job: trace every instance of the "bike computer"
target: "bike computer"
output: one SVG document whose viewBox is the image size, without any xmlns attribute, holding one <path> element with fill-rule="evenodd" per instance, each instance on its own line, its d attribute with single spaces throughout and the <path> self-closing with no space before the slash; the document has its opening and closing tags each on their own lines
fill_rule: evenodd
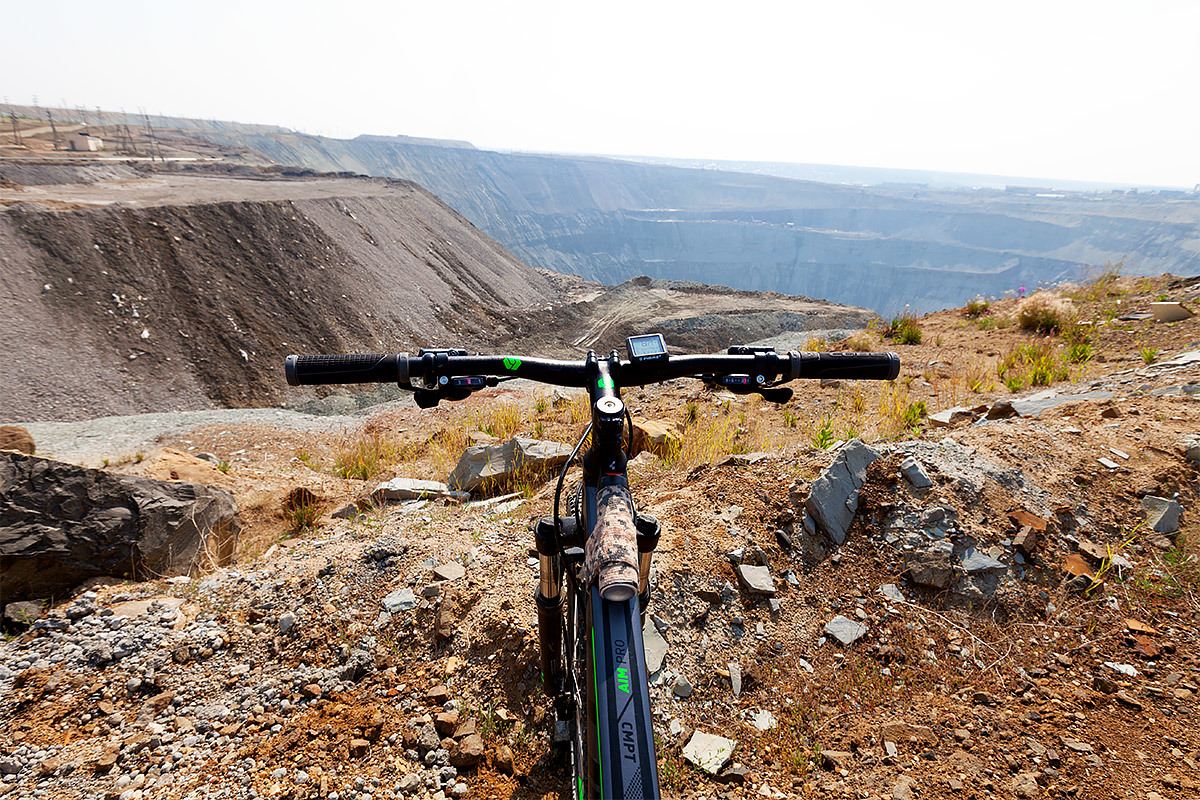
<svg viewBox="0 0 1200 800">
<path fill-rule="evenodd" d="M 628 354 L 631 361 L 637 363 L 654 361 L 668 358 L 668 354 L 663 335 L 655 333 L 628 337 L 626 341 Z"/>
</svg>

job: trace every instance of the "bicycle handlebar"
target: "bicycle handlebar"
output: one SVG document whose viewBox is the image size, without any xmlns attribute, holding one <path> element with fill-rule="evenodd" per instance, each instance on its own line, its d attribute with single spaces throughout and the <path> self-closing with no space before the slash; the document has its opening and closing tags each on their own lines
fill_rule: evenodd
<svg viewBox="0 0 1200 800">
<path fill-rule="evenodd" d="M 285 362 L 286 381 L 291 385 L 339 384 L 381 382 L 408 384 L 414 378 L 443 378 L 479 375 L 518 377 L 563 387 L 583 387 L 588 383 L 587 361 L 570 361 L 495 355 L 455 355 L 444 352 L 431 352 L 412 357 L 406 354 L 289 355 Z M 764 375 L 766 380 L 835 379 L 891 380 L 899 375 L 900 361 L 896 353 L 827 353 L 791 351 L 783 354 L 768 352 L 749 354 L 679 355 L 652 362 L 620 361 L 615 373 L 621 386 L 635 386 L 707 373 Z"/>
</svg>

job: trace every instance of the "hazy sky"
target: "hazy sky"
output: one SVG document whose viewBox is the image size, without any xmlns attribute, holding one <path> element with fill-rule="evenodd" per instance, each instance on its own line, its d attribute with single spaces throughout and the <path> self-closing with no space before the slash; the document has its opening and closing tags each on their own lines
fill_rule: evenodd
<svg viewBox="0 0 1200 800">
<path fill-rule="evenodd" d="M 465 139 L 481 147 L 721 159 L 808 162 L 1183 186 L 1200 183 L 1200 2 L 1069 0 L 825 2 L 536 2 L 293 0 L 188 1 L 58 0 L 5 4 L 5 67 L 0 89 L 12 102 L 93 106 L 277 124 L 324 135 L 397 134 Z"/>
</svg>

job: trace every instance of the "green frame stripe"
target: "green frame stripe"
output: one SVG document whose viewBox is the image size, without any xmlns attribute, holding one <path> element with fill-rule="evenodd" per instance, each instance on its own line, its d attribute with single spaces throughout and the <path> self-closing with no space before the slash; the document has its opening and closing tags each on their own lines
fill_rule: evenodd
<svg viewBox="0 0 1200 800">
<path fill-rule="evenodd" d="M 600 739 L 600 697 L 598 689 L 598 675 L 595 645 L 595 638 L 594 621 L 591 631 L 593 661 L 592 666 L 596 712 L 596 742 L 599 765 L 600 780 L 599 793 L 601 800 L 603 800 L 603 755 L 602 757 L 603 743 Z M 593 616 L 596 610 L 593 609 Z"/>
</svg>

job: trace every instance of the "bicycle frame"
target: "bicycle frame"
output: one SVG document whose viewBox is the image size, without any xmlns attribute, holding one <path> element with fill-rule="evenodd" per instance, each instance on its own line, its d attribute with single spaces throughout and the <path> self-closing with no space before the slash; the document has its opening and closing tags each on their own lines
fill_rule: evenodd
<svg viewBox="0 0 1200 800">
<path fill-rule="evenodd" d="M 536 598 L 539 614 L 543 676 L 547 692 L 556 699 L 559 710 L 576 728 L 571 739 L 574 788 L 578 797 L 658 797 L 659 787 L 642 636 L 651 554 L 657 543 L 659 526 L 653 518 L 642 515 L 637 518 L 640 560 L 638 593 L 623 602 L 606 601 L 581 573 L 585 539 L 594 533 L 598 516 L 598 496 L 603 487 L 617 486 L 627 490 L 626 457 L 622 446 L 625 410 L 611 373 L 617 358 L 615 351 L 607 360 L 589 356 L 587 386 L 592 407 L 591 445 L 583 457 L 583 478 L 576 504 L 576 516 L 543 521 L 538 527 L 539 587 Z M 565 599 L 567 627 L 561 630 Z M 559 654 L 566 654 L 565 665 L 554 657 Z"/>
</svg>

